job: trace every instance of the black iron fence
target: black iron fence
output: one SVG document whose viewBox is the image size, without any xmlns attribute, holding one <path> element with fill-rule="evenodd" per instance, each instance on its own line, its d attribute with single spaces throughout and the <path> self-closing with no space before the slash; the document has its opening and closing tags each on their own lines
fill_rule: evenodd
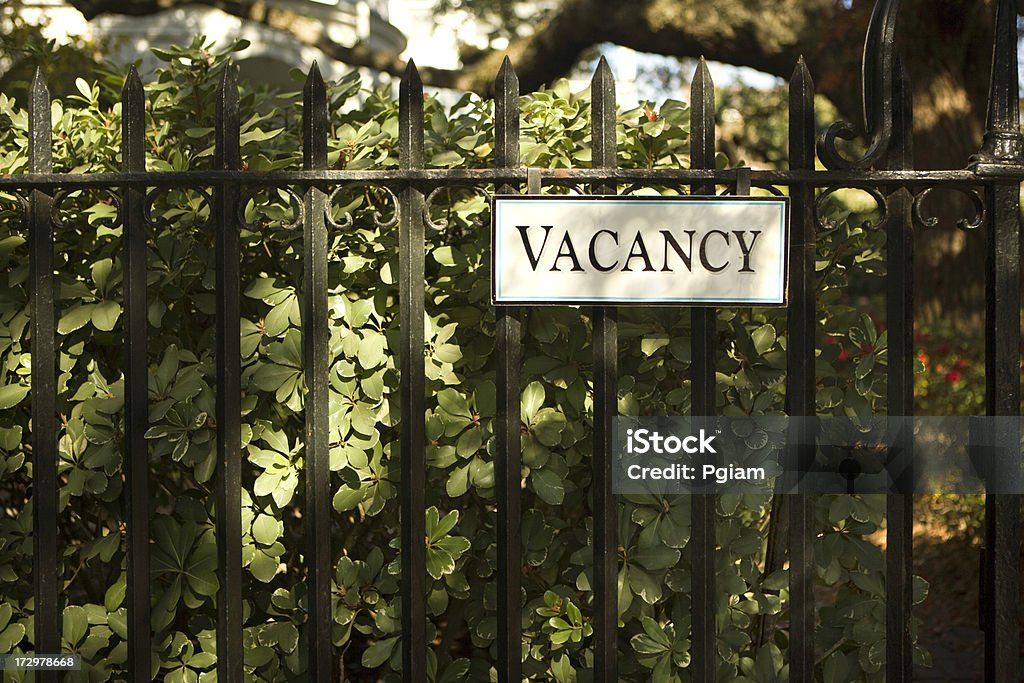
<svg viewBox="0 0 1024 683">
<path fill-rule="evenodd" d="M 424 169 L 423 90 L 416 68 L 410 63 L 400 88 L 400 164 L 397 170 L 330 170 L 327 163 L 328 110 L 324 82 L 314 65 L 304 86 L 303 169 L 256 174 L 241 171 L 237 88 L 226 75 L 218 93 L 215 171 L 145 172 L 143 87 L 134 70 L 123 88 L 122 171 L 87 175 L 52 173 L 48 86 L 37 76 L 31 88 L 28 173 L 0 178 L 0 190 L 22 197 L 30 224 L 34 491 L 35 647 L 41 654 L 61 651 L 59 602 L 48 598 L 61 592 L 58 538 L 58 425 L 52 207 L 56 196 L 85 187 L 119 191 L 123 231 L 127 546 L 128 674 L 132 681 L 149 680 L 151 653 L 147 428 L 146 221 L 148 187 L 213 187 L 217 265 L 217 511 L 216 528 L 218 563 L 217 673 L 222 682 L 243 680 L 240 489 L 241 479 L 240 265 L 238 204 L 242 187 L 294 187 L 301 196 L 303 354 L 308 391 L 305 419 L 309 680 L 333 680 L 331 594 L 330 517 L 328 418 L 327 204 L 331 189 L 360 182 L 385 187 L 398 198 L 401 344 L 401 537 L 403 678 L 426 681 L 425 522 L 425 456 L 424 411 L 424 205 L 429 192 L 455 184 L 499 187 L 501 192 L 541 192 L 544 186 L 583 186 L 602 195 L 635 185 L 688 186 L 694 194 L 747 193 L 753 187 L 788 193 L 792 200 L 786 398 L 789 415 L 815 414 L 815 237 L 820 199 L 839 187 L 860 188 L 878 199 L 887 236 L 888 404 L 891 415 L 913 413 L 913 226 L 927 223 L 920 204 L 934 188 L 966 193 L 977 210 L 972 239 L 987 239 L 986 338 L 987 411 L 993 415 L 1018 415 L 1020 329 L 1018 192 L 1024 174 L 1019 126 L 1015 3 L 999 0 L 988 122 L 984 143 L 969 169 L 913 171 L 909 88 L 892 50 L 896 2 L 883 0 L 876 5 L 865 54 L 865 79 L 870 97 L 869 148 L 863 159 L 845 159 L 834 145 L 850 128 L 834 124 L 816 144 L 813 81 L 805 64 L 797 64 L 790 83 L 789 170 L 715 169 L 714 87 L 705 64 L 700 63 L 691 88 L 691 167 L 667 170 L 616 169 L 614 78 L 603 61 L 592 80 L 592 166 L 565 170 L 526 169 L 519 165 L 518 81 L 507 60 L 495 80 L 495 163 L 490 169 Z M 496 310 L 498 399 L 495 464 L 498 524 L 498 680 L 521 681 L 520 383 L 521 309 Z M 611 424 L 617 409 L 617 325 L 614 307 L 592 309 L 594 366 L 593 541 L 594 681 L 615 681 L 617 666 L 617 505 L 611 491 Z M 985 680 L 1018 680 L 1019 526 L 1017 496 L 991 496 L 987 500 L 981 613 L 986 637 Z M 912 498 L 895 494 L 888 498 L 886 676 L 889 681 L 909 681 L 912 675 L 911 618 Z M 787 519 L 790 577 L 790 680 L 814 680 L 813 500 L 792 495 L 781 502 Z M 692 496 L 692 680 L 714 681 L 717 664 L 714 621 L 715 571 L 714 502 L 710 495 Z M 715 409 L 715 310 L 695 307 L 692 314 L 692 414 L 711 415 Z M 56 680 L 57 672 L 38 672 L 37 680 Z M 816 147 L 827 170 L 815 170 Z"/>
</svg>

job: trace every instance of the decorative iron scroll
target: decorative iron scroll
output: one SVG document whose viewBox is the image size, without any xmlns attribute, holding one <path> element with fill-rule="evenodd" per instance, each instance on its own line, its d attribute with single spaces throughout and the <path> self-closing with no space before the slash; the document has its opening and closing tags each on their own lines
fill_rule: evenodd
<svg viewBox="0 0 1024 683">
<path fill-rule="evenodd" d="M 957 221 L 957 226 L 962 230 L 968 231 L 977 229 L 985 223 L 987 215 L 984 201 L 979 190 L 975 188 L 945 187 L 944 189 L 956 191 L 969 198 L 974 209 L 974 216 L 970 219 L 962 218 Z M 912 206 L 912 215 L 914 223 L 923 228 L 935 228 L 939 222 L 937 217 L 925 215 L 922 209 L 924 201 L 936 188 L 932 187 L 927 187 L 914 194 Z"/>
<path fill-rule="evenodd" d="M 893 132 L 893 107 L 895 70 L 894 46 L 896 21 L 900 0 L 878 0 L 873 9 L 866 36 L 862 62 L 862 101 L 864 134 L 871 137 L 870 146 L 864 156 L 858 159 L 847 159 L 836 148 L 836 139 L 851 140 L 858 136 L 856 127 L 848 121 L 837 121 L 828 126 L 818 142 L 818 155 L 824 165 L 830 169 L 866 168 L 880 160 L 887 150 Z"/>
<path fill-rule="evenodd" d="M 337 196 L 347 190 L 357 187 L 371 188 L 381 191 L 387 196 L 392 208 L 391 217 L 385 220 L 384 215 L 379 208 L 370 205 L 373 210 L 371 216 L 375 227 L 382 230 L 392 228 L 398 224 L 399 218 L 400 204 L 397 196 L 391 188 L 382 184 L 360 183 L 352 183 L 335 188 L 329 195 L 325 212 L 325 219 L 328 226 L 333 229 L 344 230 L 354 226 L 354 217 L 350 211 L 346 211 L 340 221 L 335 220 L 331 209 Z"/>
<path fill-rule="evenodd" d="M 826 232 L 833 229 L 835 225 L 826 221 L 823 217 L 824 213 L 823 207 L 825 200 L 840 189 L 855 189 L 866 193 L 872 198 L 881 214 L 877 221 L 865 220 L 860 224 L 866 229 L 882 228 L 888 220 L 889 214 L 886 196 L 879 189 L 869 186 L 856 185 L 847 187 L 841 186 L 832 186 L 827 188 L 815 198 L 814 207 L 815 219 L 819 228 Z"/>
<path fill-rule="evenodd" d="M 889 219 L 889 204 L 881 189 L 867 185 L 852 185 L 848 186 L 834 185 L 830 187 L 826 187 L 824 191 L 814 199 L 814 219 L 821 231 L 826 232 L 836 228 L 835 224 L 828 222 L 822 217 L 824 213 L 822 210 L 825 200 L 837 193 L 841 189 L 858 189 L 869 196 L 882 214 L 877 221 L 865 220 L 860 224 L 866 229 L 879 228 L 884 226 Z"/>
<path fill-rule="evenodd" d="M 296 229 L 303 224 L 305 216 L 305 210 L 302 198 L 291 187 L 273 187 L 256 189 L 242 188 L 237 207 L 237 219 L 240 224 L 251 230 L 257 231 L 271 220 L 264 217 L 262 221 L 258 218 L 251 221 L 245 218 L 247 204 L 252 201 L 254 205 L 254 212 L 261 206 L 261 202 L 257 201 L 257 197 L 260 191 L 264 190 L 268 192 L 274 190 L 287 195 L 294 216 L 290 221 L 281 219 L 281 227 L 285 229 Z"/>
<path fill-rule="evenodd" d="M 51 208 L 50 217 L 52 225 L 58 228 L 65 229 L 73 227 L 73 223 L 64 217 L 62 211 L 64 204 L 69 198 L 79 198 L 84 191 L 80 189 L 60 190 L 54 193 Z M 95 224 L 112 230 L 121 224 L 122 204 L 120 194 L 111 188 L 95 188 L 87 191 L 103 193 L 109 198 L 109 205 L 113 207 L 115 214 L 111 217 L 102 217 L 94 219 Z"/>
<path fill-rule="evenodd" d="M 481 186 L 468 183 L 454 183 L 437 187 L 427 195 L 423 204 L 423 219 L 426 226 L 436 231 L 443 231 L 450 227 L 448 220 L 445 218 L 441 218 L 436 221 L 430 218 L 430 209 L 434 202 L 437 195 L 442 191 L 454 188 L 462 188 L 483 196 L 489 204 L 492 197 L 491 193 Z M 478 226 L 483 225 L 483 221 L 479 219 L 474 219 L 474 224 Z"/>
<path fill-rule="evenodd" d="M 4 190 L 0 195 L 0 203 L 11 203 L 17 206 L 16 212 L 17 216 L 14 220 L 8 221 L 8 225 L 14 229 L 19 230 L 27 228 L 29 220 L 30 203 L 27 197 L 18 192 L 10 190 Z"/>
<path fill-rule="evenodd" d="M 187 201 L 187 193 L 192 192 L 196 193 L 199 197 L 201 204 L 205 204 L 207 210 L 205 218 L 203 218 L 200 208 L 193 209 L 192 214 L 197 219 L 193 225 L 198 228 L 206 228 L 212 224 L 213 217 L 212 213 L 213 201 L 209 193 L 206 189 L 194 186 L 188 187 L 174 187 L 160 186 L 154 188 L 147 193 L 145 202 L 143 206 L 143 216 L 146 224 L 155 228 L 166 227 L 174 222 L 174 218 L 169 218 L 164 215 L 153 216 L 153 208 L 159 196 L 173 192 L 181 192 L 181 202 Z"/>
</svg>

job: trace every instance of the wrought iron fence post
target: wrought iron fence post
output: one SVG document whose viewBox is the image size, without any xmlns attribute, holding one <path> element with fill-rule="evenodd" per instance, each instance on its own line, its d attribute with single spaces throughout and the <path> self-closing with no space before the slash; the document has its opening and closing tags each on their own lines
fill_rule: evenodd
<svg viewBox="0 0 1024 683">
<path fill-rule="evenodd" d="M 217 272 L 216 347 L 217 386 L 216 394 L 217 449 L 219 456 L 217 478 L 216 535 L 218 559 L 217 677 L 225 683 L 239 683 L 243 676 L 242 617 L 241 437 L 240 265 L 240 234 L 236 211 L 239 195 L 237 183 L 224 182 L 215 188 L 215 215 Z M 237 171 L 241 166 L 239 138 L 240 130 L 238 90 L 230 68 L 226 68 L 218 88 L 216 121 L 215 168 Z"/>
<path fill-rule="evenodd" d="M 125 454 L 124 458 L 127 540 L 127 602 L 129 639 L 128 672 L 131 681 L 151 681 L 151 640 L 150 609 L 149 456 L 145 433 L 148 427 L 147 309 L 147 245 L 144 215 L 145 190 L 137 186 L 126 186 L 123 191 L 122 237 L 123 243 L 124 290 L 125 402 Z M 136 69 L 132 66 L 122 92 L 122 170 L 126 172 L 145 172 L 145 118 L 143 86 Z"/>
<path fill-rule="evenodd" d="M 691 587 L 692 675 L 694 681 L 714 681 L 717 669 L 715 603 L 716 593 L 716 499 L 714 495 L 698 493 L 691 496 L 691 536 L 690 540 L 692 571 Z M 717 349 L 717 322 L 716 309 L 708 307 L 693 307 L 691 311 L 691 380 L 692 393 L 691 412 L 693 416 L 706 417 L 713 415 L 716 409 L 715 360 Z M 715 169 L 715 118 L 714 85 L 705 61 L 701 57 L 691 84 L 691 167 L 697 169 Z M 715 183 L 692 185 L 691 194 L 715 195 Z"/>
<path fill-rule="evenodd" d="M 304 400 L 305 420 L 305 509 L 306 521 L 308 608 L 307 630 L 310 681 L 332 680 L 333 649 L 331 599 L 332 556 L 331 551 L 331 513 L 329 451 L 329 327 L 327 263 L 326 196 L 322 189 L 310 186 L 306 189 L 303 199 L 303 283 L 301 320 L 303 325 L 303 365 L 307 392 Z M 307 77 L 303 92 L 303 169 L 322 170 L 327 168 L 328 115 L 325 84 L 315 61 Z"/>
<path fill-rule="evenodd" d="M 522 679 L 522 625 L 521 442 L 521 341 L 522 313 L 519 307 L 500 307 L 496 312 L 497 400 L 495 426 L 495 470 L 497 489 L 498 614 L 497 673 L 499 683 L 520 683 Z M 507 56 L 495 81 L 495 142 L 497 168 L 513 168 L 519 166 L 519 81 Z M 502 193 L 513 192 L 513 187 L 506 185 L 498 189 Z"/>
<path fill-rule="evenodd" d="M 906 188 L 900 188 L 888 195 L 886 255 L 886 293 L 888 341 L 887 386 L 888 411 L 889 416 L 909 416 L 914 414 L 913 377 L 914 354 L 913 339 L 913 236 L 911 220 L 911 198 Z M 913 532 L 913 472 L 904 470 L 894 479 L 901 493 L 887 496 L 886 505 L 886 680 L 891 683 L 909 682 L 912 677 L 913 654 L 911 641 Z M 886 159 L 887 168 L 894 170 L 913 168 L 912 148 L 913 122 L 910 83 L 902 65 L 898 59 L 894 65 L 893 122 L 892 144 Z M 899 452 L 909 452 L 913 447 L 913 430 L 901 429 L 898 433 L 898 441 L 889 444 Z"/>
<path fill-rule="evenodd" d="M 800 184 L 790 188 L 791 204 L 790 279 L 787 315 L 787 360 L 786 413 L 791 416 L 812 416 L 816 414 L 815 395 L 815 336 L 816 306 L 815 293 L 816 223 L 813 186 Z M 789 545 L 790 631 L 790 681 L 813 680 L 815 606 L 813 593 L 814 577 L 813 529 L 814 501 L 809 495 L 793 494 L 774 499 L 773 514 L 783 514 Z M 801 57 L 792 75 L 789 87 L 789 157 L 791 170 L 813 170 L 815 158 L 814 84 L 806 64 Z M 814 458 L 813 443 L 804 429 L 792 454 L 795 460 L 786 464 L 786 470 L 792 473 L 786 489 L 796 487 L 796 475 Z"/>
<path fill-rule="evenodd" d="M 1020 179 L 1024 141 L 1020 129 L 1016 4 L 1011 0 L 997 0 L 993 55 L 986 130 L 981 151 L 971 159 L 976 174 L 1007 178 L 985 187 L 985 210 L 987 215 L 986 316 L 986 409 L 989 416 L 1020 416 Z M 1020 526 L 1019 496 L 990 492 L 985 499 L 985 546 L 982 553 L 980 618 L 985 631 L 985 679 L 991 681 L 1017 681 L 1019 668 Z M 997 443 L 1003 443 L 1013 460 L 1001 463 L 1000 489 L 1015 492 L 1020 484 L 1020 452 L 1016 435 L 1004 432 L 1002 424 L 995 430 Z"/>
<path fill-rule="evenodd" d="M 617 395 L 618 375 L 617 345 L 618 341 L 617 310 L 611 306 L 593 307 L 594 411 L 594 447 L 592 465 L 593 478 L 594 550 L 594 615 L 595 625 L 594 680 L 612 683 L 618 680 L 617 626 L 618 618 L 617 560 L 618 504 L 612 492 L 612 422 L 618 411 Z M 615 85 L 613 75 L 607 62 L 602 56 L 592 79 L 592 161 L 594 169 L 612 169 L 617 166 Z M 602 182 L 593 187 L 595 194 L 616 194 L 617 188 L 614 184 Z"/>
<path fill-rule="evenodd" d="M 426 681 L 426 600 L 425 491 L 426 487 L 424 414 L 425 370 L 424 366 L 425 274 L 423 204 L 423 193 L 410 182 L 400 193 L 399 258 L 399 299 L 402 342 L 400 353 L 400 408 L 401 417 L 400 450 L 402 459 L 401 494 L 402 660 L 404 681 Z M 423 167 L 424 120 L 422 82 L 414 63 L 410 60 L 401 82 L 399 107 L 400 115 L 400 168 L 405 171 Z"/>
<path fill-rule="evenodd" d="M 45 190 L 37 189 L 30 193 L 30 299 L 32 330 L 31 347 L 32 369 L 31 390 L 33 475 L 32 488 L 33 510 L 33 562 L 35 607 L 33 643 L 36 654 L 55 654 L 60 652 L 61 634 L 60 603 L 62 584 L 58 547 L 58 434 L 56 398 L 57 392 L 57 356 L 55 311 L 54 238 L 51 216 L 52 198 Z M 37 69 L 31 85 L 29 112 L 29 168 L 34 173 L 52 173 L 52 132 L 50 94 L 41 71 Z M 58 676 L 57 671 L 36 671 L 36 680 L 42 683 L 56 683 Z"/>
</svg>

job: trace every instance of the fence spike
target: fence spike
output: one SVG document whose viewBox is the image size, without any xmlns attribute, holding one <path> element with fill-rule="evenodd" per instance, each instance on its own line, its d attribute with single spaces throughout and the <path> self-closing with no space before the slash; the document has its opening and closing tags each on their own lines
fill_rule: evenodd
<svg viewBox="0 0 1024 683">
<path fill-rule="evenodd" d="M 218 169 L 236 169 L 240 167 L 239 122 L 239 97 L 237 84 L 231 69 L 227 68 L 222 74 L 217 91 L 215 164 Z"/>
<path fill-rule="evenodd" d="M 317 62 L 315 60 L 309 70 L 303 89 L 303 153 L 304 167 L 308 170 L 324 170 L 327 166 L 328 112 L 327 108 L 326 87 Z"/>
<path fill-rule="evenodd" d="M 144 133 L 145 119 L 145 109 L 144 90 L 138 71 L 132 65 L 126 78 L 122 91 L 122 156 L 123 171 L 145 171 L 145 137 Z"/>
<path fill-rule="evenodd" d="M 501 168 L 512 168 L 519 164 L 519 80 L 509 58 L 505 56 L 494 83 L 495 101 L 495 137 L 496 165 Z"/>
<path fill-rule="evenodd" d="M 698 62 L 691 84 L 691 160 L 693 168 L 714 168 L 715 142 L 715 127 L 714 86 L 706 61 L 702 56 Z"/>
<path fill-rule="evenodd" d="M 592 103 L 592 162 L 595 167 L 614 167 L 616 163 L 615 116 L 615 83 L 612 71 L 605 57 L 601 56 L 591 81 Z M 599 191 L 614 195 L 614 189 L 603 189 Z"/>
<path fill-rule="evenodd" d="M 31 84 L 29 110 L 30 123 L 29 128 L 29 156 L 31 170 L 35 172 L 49 172 L 52 161 L 52 125 L 50 109 L 50 92 L 41 68 L 37 68 Z"/>
<path fill-rule="evenodd" d="M 789 102 L 790 112 L 789 133 L 791 142 L 802 140 L 806 131 L 814 131 L 814 82 L 803 56 L 799 57 L 790 80 L 789 93 Z M 791 146 L 790 168 L 814 169 L 814 144 Z M 792 154 L 799 154 L 799 158 L 794 158 Z"/>
<path fill-rule="evenodd" d="M 423 126 L 423 85 L 414 61 L 410 59 L 403 75 L 400 86 L 399 107 L 400 169 L 406 170 L 421 166 L 423 162 L 423 141 L 424 137 Z"/>
</svg>

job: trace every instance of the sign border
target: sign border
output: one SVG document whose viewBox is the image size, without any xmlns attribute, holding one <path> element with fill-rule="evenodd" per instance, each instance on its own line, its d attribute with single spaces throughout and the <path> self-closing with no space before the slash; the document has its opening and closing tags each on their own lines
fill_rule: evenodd
<svg viewBox="0 0 1024 683">
<path fill-rule="evenodd" d="M 490 286 L 492 306 L 648 306 L 705 308 L 712 307 L 731 307 L 780 308 L 789 305 L 789 268 L 791 221 L 791 197 L 784 195 L 759 196 L 745 195 L 553 195 L 494 194 L 491 199 L 491 254 L 490 258 L 491 270 Z M 736 202 L 753 203 L 783 203 L 782 248 L 782 302 L 753 301 L 743 302 L 717 299 L 711 300 L 680 300 L 676 301 L 656 300 L 580 298 L 576 301 L 556 300 L 550 301 L 497 299 L 497 283 L 498 277 L 496 245 L 497 217 L 497 204 L 498 200 L 529 201 L 604 201 L 611 200 L 631 202 L 640 201 L 648 203 L 732 203 Z"/>
</svg>

